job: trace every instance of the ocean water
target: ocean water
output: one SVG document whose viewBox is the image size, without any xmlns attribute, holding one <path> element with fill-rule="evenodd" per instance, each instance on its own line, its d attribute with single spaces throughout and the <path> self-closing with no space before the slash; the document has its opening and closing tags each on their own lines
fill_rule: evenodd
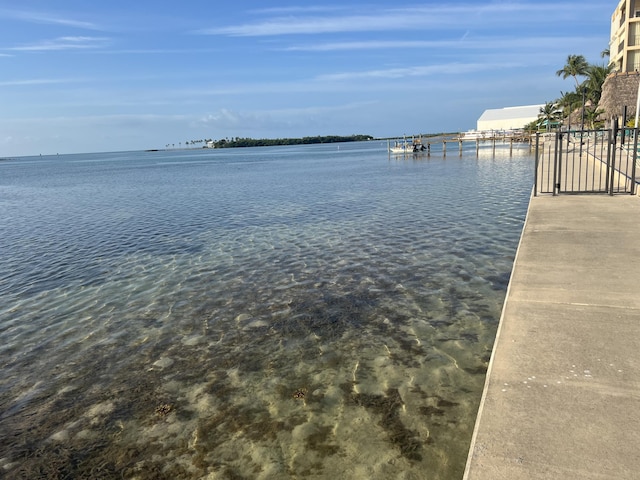
<svg viewBox="0 0 640 480">
<path fill-rule="evenodd" d="M 228 479 L 346 478 L 361 479 L 461 479 L 497 325 L 532 186 L 534 161 L 526 147 L 471 150 L 403 157 L 388 156 L 385 142 L 216 150 L 113 153 L 20 158 L 0 161 L 0 475 L 7 478 Z"/>
</svg>

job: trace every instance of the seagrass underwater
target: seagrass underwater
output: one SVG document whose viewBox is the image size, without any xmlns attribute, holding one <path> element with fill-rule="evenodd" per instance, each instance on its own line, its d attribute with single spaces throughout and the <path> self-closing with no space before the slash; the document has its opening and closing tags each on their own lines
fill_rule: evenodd
<svg viewBox="0 0 640 480">
<path fill-rule="evenodd" d="M 10 478 L 130 478 L 134 479 L 275 478 L 461 478 L 497 325 L 531 190 L 533 161 L 527 149 L 489 151 L 389 157 L 384 142 L 371 141 L 342 144 L 164 152 L 127 152 L 10 159 L 0 163 L 0 206 L 3 244 L 0 259 L 0 427 L 0 468 Z"/>
</svg>

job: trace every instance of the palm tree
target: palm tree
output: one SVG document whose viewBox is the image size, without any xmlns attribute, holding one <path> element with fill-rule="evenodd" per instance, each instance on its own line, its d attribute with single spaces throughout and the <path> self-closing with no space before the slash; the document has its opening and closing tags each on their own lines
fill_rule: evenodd
<svg viewBox="0 0 640 480">
<path fill-rule="evenodd" d="M 562 76 L 564 80 L 570 76 L 574 78 L 576 85 L 576 89 L 578 89 L 579 85 L 577 80 L 577 76 L 586 76 L 589 65 L 584 56 L 582 55 L 569 55 L 567 58 L 567 62 L 565 66 L 561 69 L 556 72 L 556 76 Z"/>
<path fill-rule="evenodd" d="M 562 112 L 555 103 L 551 102 L 547 102 L 544 106 L 540 108 L 540 112 L 538 118 L 542 124 L 546 124 L 546 130 L 548 131 L 553 123 L 555 123 L 561 118 Z"/>
<path fill-rule="evenodd" d="M 590 129 L 594 129 L 599 116 L 604 113 L 604 110 L 593 107 L 594 108 L 585 108 L 585 119 Z"/>
<path fill-rule="evenodd" d="M 608 49 L 603 50 L 600 55 L 601 55 L 601 58 L 609 57 L 610 55 L 610 49 L 606 48 Z"/>
<path fill-rule="evenodd" d="M 587 88 L 588 97 L 592 102 L 593 104 L 597 105 L 600 99 L 604 82 L 606 78 L 613 70 L 613 65 L 601 64 L 603 65 L 589 65 L 586 73 L 587 79 L 582 85 Z"/>
<path fill-rule="evenodd" d="M 576 116 L 580 110 L 582 99 L 581 94 L 576 91 L 571 92 L 561 92 L 561 97 L 556 102 L 557 106 L 563 111 L 563 118 L 568 119 L 568 123 L 570 126 L 572 122 L 576 124 Z"/>
</svg>

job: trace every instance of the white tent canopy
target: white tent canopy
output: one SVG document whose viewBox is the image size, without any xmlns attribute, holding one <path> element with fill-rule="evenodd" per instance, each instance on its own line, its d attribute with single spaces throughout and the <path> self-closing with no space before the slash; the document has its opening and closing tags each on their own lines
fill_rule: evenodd
<svg viewBox="0 0 640 480">
<path fill-rule="evenodd" d="M 522 129 L 524 126 L 537 119 L 541 109 L 545 105 L 530 105 L 528 106 L 521 106 L 507 107 L 499 109 L 490 109 L 486 110 L 477 121 L 477 131 L 508 130 Z"/>
</svg>

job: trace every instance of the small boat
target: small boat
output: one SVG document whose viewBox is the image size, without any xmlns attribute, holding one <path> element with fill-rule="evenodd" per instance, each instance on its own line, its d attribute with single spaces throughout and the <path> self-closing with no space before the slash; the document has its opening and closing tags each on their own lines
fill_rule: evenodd
<svg viewBox="0 0 640 480">
<path fill-rule="evenodd" d="M 404 139 L 401 141 L 396 141 L 392 147 L 391 144 L 388 148 L 389 152 L 395 154 L 409 154 L 418 153 L 427 150 L 425 146 L 422 143 L 421 139 L 413 139 L 409 140 Z"/>
<path fill-rule="evenodd" d="M 465 132 L 460 135 L 460 139 L 463 140 L 483 140 L 488 136 L 486 131 L 468 130 L 470 131 Z"/>
</svg>

